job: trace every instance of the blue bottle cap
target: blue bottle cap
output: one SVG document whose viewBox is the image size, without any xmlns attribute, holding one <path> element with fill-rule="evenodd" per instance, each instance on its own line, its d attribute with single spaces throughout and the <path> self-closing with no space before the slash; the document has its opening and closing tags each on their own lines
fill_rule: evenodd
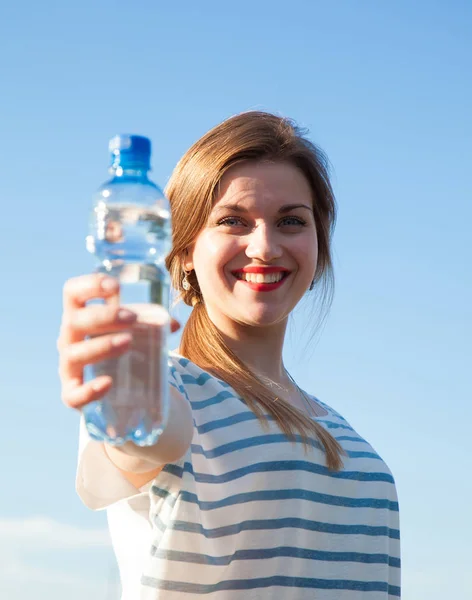
<svg viewBox="0 0 472 600">
<path fill-rule="evenodd" d="M 116 168 L 120 167 L 124 169 L 128 168 L 139 169 L 150 169 L 151 143 L 149 139 L 143 136 L 123 134 L 119 134 L 112 138 L 109 143 L 109 150 L 111 154 L 111 167 Z"/>
</svg>

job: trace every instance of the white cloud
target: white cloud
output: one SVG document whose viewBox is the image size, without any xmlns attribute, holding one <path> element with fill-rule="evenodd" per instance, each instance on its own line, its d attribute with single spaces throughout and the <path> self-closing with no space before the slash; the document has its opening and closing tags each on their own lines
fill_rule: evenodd
<svg viewBox="0 0 472 600">
<path fill-rule="evenodd" d="M 0 519 L 0 598 L 11 600 L 28 600 L 31 596 L 31 590 L 35 589 L 34 596 L 40 600 L 62 600 L 66 597 L 70 600 L 102 600 L 106 597 L 118 599 L 118 573 L 107 529 L 87 529 L 59 522 L 44 516 L 38 516 L 21 519 Z"/>
<path fill-rule="evenodd" d="M 61 572 L 52 568 L 44 567 L 38 567 L 21 561 L 20 557 L 10 557 L 10 560 L 4 561 L 0 567 L 0 579 L 3 583 L 11 581 L 14 582 L 22 581 L 31 583 L 33 580 L 35 584 L 51 584 L 63 586 L 76 586 L 83 587 L 84 583 L 84 578 L 77 575 Z"/>
<path fill-rule="evenodd" d="M 107 598 L 119 600 L 120 596 L 119 587 L 116 582 L 109 581 L 105 578 L 101 579 L 91 579 L 83 575 L 82 577 L 69 575 L 53 569 L 32 567 L 28 564 L 17 563 L 16 569 L 11 569 L 7 574 L 0 570 L 0 598 L 7 600 L 29 600 L 33 597 L 38 600 L 81 600 L 103 600 Z"/>
<path fill-rule="evenodd" d="M 74 549 L 97 547 L 109 548 L 111 543 L 108 531 L 104 529 L 85 529 L 75 526 L 58 522 L 50 518 L 41 516 L 22 519 L 0 519 L 0 536 L 3 548 L 26 544 L 30 547 L 39 546 L 44 549 Z"/>
</svg>

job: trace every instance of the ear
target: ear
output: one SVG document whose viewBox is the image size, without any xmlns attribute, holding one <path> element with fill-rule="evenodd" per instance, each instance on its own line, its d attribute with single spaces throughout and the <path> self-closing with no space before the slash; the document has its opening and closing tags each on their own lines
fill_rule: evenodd
<svg viewBox="0 0 472 600">
<path fill-rule="evenodd" d="M 194 269 L 193 260 L 193 248 L 189 248 L 184 251 L 184 254 L 182 260 L 182 264 L 185 271 L 188 272 L 192 271 Z"/>
</svg>

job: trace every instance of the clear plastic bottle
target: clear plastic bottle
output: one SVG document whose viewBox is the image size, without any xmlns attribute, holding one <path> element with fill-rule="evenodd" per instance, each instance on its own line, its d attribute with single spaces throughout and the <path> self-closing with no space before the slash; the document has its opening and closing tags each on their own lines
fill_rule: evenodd
<svg viewBox="0 0 472 600">
<path fill-rule="evenodd" d="M 88 432 L 92 438 L 115 445 L 131 441 L 140 446 L 152 445 L 156 442 L 165 427 L 168 411 L 168 366 L 167 362 L 168 312 L 170 284 L 165 259 L 171 247 L 171 221 L 169 204 L 161 189 L 149 179 L 151 145 L 148 138 L 132 135 L 119 135 L 110 140 L 111 163 L 110 172 L 112 177 L 99 188 L 95 196 L 89 234 L 86 241 L 87 250 L 96 258 L 96 271 L 119 279 L 120 285 L 120 305 L 127 306 L 138 314 L 138 321 L 133 327 L 133 341 L 131 349 L 123 356 L 87 366 L 84 374 L 86 381 L 101 375 L 111 375 L 114 385 L 105 397 L 84 407 L 83 411 Z M 167 324 L 163 327 L 153 326 L 157 316 Z"/>
</svg>

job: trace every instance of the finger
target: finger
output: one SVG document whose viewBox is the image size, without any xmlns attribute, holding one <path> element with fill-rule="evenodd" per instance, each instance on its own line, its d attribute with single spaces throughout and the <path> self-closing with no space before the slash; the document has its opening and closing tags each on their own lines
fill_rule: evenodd
<svg viewBox="0 0 472 600">
<path fill-rule="evenodd" d="M 112 378 L 109 376 L 101 376 L 84 384 L 78 381 L 71 380 L 68 386 L 64 388 L 62 396 L 63 403 L 67 406 L 71 408 L 79 409 L 92 401 L 99 400 L 109 391 L 112 386 Z"/>
<path fill-rule="evenodd" d="M 137 320 L 137 314 L 127 308 L 118 306 L 98 305 L 91 305 L 84 308 L 77 309 L 71 316 L 68 326 L 73 329 L 73 337 L 83 339 L 85 335 L 94 336 L 121 330 L 124 328 L 132 326 Z"/>
<path fill-rule="evenodd" d="M 64 285 L 63 294 L 63 317 L 59 334 L 58 343 L 58 347 L 79 341 L 83 338 L 81 333 L 73 330 L 70 325 L 76 311 L 81 308 L 85 307 L 87 302 L 93 299 L 100 298 L 104 299 L 108 303 L 117 306 L 119 303 L 119 283 L 116 279 L 100 274 L 90 274 L 69 279 Z"/>
<path fill-rule="evenodd" d="M 76 343 L 69 346 L 61 353 L 60 366 L 60 374 L 64 386 L 67 387 L 69 381 L 75 381 L 81 384 L 83 380 L 83 370 L 86 365 L 118 357 L 130 349 L 133 339 L 131 332 L 123 332 L 121 333 L 101 336 Z"/>
<path fill-rule="evenodd" d="M 119 283 L 117 279 L 101 274 L 94 273 L 71 278 L 64 284 L 63 293 L 64 310 L 68 311 L 83 307 L 85 306 L 87 302 L 95 298 L 99 298 L 108 299 L 119 294 Z"/>
</svg>

